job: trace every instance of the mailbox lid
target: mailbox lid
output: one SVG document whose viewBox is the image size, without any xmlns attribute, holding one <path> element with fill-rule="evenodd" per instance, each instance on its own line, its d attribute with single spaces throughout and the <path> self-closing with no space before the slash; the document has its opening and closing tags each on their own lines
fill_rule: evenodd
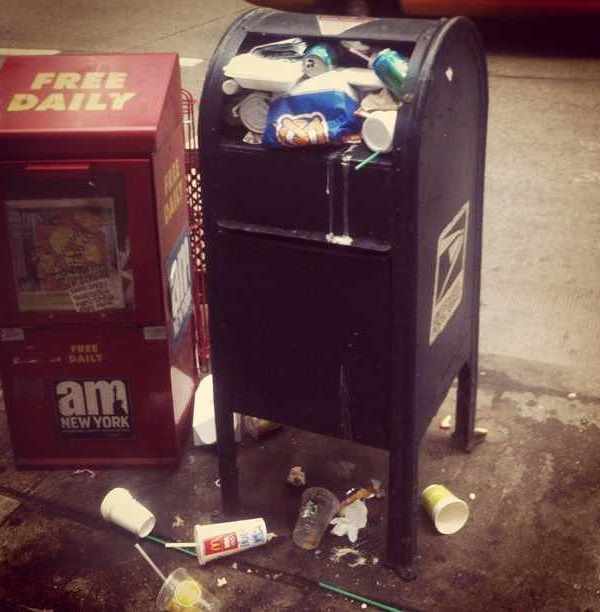
<svg viewBox="0 0 600 612">
<path fill-rule="evenodd" d="M 181 118 L 178 59 L 176 54 L 70 55 L 9 57 L 0 71 L 0 159 L 13 159 L 45 156 L 58 157 L 85 155 L 113 155 L 149 153 L 157 149 L 164 133 L 169 133 Z M 162 112 L 166 107 L 175 104 L 174 112 Z"/>
</svg>

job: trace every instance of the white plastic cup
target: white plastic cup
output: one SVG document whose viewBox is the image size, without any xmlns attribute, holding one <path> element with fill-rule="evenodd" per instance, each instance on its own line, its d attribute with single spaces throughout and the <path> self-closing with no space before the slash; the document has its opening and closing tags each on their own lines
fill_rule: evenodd
<svg viewBox="0 0 600 612">
<path fill-rule="evenodd" d="M 432 484 L 424 489 L 422 495 L 422 501 L 436 528 L 441 533 L 447 535 L 453 534 L 459 531 L 464 526 L 468 519 L 469 515 L 469 508 L 465 501 L 457 497 L 443 485 L 437 484 Z"/>
<path fill-rule="evenodd" d="M 393 147 L 394 135 L 398 112 L 393 110 L 371 112 L 363 123 L 362 132 L 362 139 L 369 149 L 375 152 L 388 153 Z"/>
<path fill-rule="evenodd" d="M 100 510 L 103 517 L 106 521 L 111 522 L 133 533 L 141 538 L 146 537 L 154 528 L 156 521 L 155 516 L 146 508 L 135 499 L 127 489 L 123 488 L 115 488 L 108 492 L 102 501 Z"/>
<path fill-rule="evenodd" d="M 201 566 L 215 559 L 235 554 L 265 544 L 268 540 L 268 534 L 264 519 L 257 518 L 248 520 L 202 525 L 195 525 L 194 530 L 194 536 L 198 561 Z"/>
</svg>

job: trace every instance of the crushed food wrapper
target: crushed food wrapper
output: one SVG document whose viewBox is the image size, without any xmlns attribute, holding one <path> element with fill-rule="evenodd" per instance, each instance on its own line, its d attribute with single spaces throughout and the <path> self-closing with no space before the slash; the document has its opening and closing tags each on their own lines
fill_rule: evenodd
<svg viewBox="0 0 600 612">
<path fill-rule="evenodd" d="M 265 57 L 280 59 L 293 59 L 302 58 L 307 48 L 307 44 L 301 38 L 295 37 L 279 41 L 258 45 L 249 50 L 251 54 L 256 54 Z"/>
<path fill-rule="evenodd" d="M 340 510 L 340 516 L 335 517 L 330 524 L 334 525 L 331 533 L 340 537 L 346 535 L 353 544 L 357 541 L 359 530 L 363 528 L 367 525 L 367 520 L 368 510 L 366 505 L 362 500 L 358 500 Z"/>
<path fill-rule="evenodd" d="M 302 81 L 287 93 L 272 100 L 267 119 L 267 126 L 263 136 L 263 144 L 278 148 L 290 148 L 319 145 L 346 144 L 354 136 L 360 133 L 362 121 L 355 113 L 358 108 L 358 101 L 355 92 L 342 75 L 330 72 Z"/>
<path fill-rule="evenodd" d="M 262 140 L 262 135 L 251 131 L 248 131 L 243 138 L 242 141 L 247 144 L 256 145 L 260 145 Z"/>
<path fill-rule="evenodd" d="M 403 105 L 395 100 L 387 89 L 381 89 L 380 91 L 367 94 L 362 100 L 360 106 L 356 112 L 360 117 L 366 117 L 372 112 L 380 110 L 396 110 Z"/>
</svg>

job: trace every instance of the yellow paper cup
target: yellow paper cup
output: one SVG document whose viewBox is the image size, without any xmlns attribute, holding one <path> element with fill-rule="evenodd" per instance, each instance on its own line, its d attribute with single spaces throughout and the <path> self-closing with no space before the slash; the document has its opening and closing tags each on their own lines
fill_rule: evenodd
<svg viewBox="0 0 600 612">
<path fill-rule="evenodd" d="M 457 497 L 443 485 L 437 484 L 432 484 L 424 489 L 422 495 L 422 500 L 425 508 L 432 519 L 438 532 L 447 535 L 456 533 L 464 526 L 469 516 L 469 507 L 464 501 Z"/>
</svg>

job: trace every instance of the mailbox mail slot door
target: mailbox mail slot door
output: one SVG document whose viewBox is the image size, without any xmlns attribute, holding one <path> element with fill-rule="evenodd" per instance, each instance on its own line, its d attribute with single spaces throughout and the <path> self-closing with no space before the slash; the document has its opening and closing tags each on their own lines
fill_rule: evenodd
<svg viewBox="0 0 600 612">
<path fill-rule="evenodd" d="M 303 240 L 287 241 L 253 232 L 221 230 L 214 248 L 219 254 L 217 268 L 228 273 L 218 274 L 214 288 L 219 298 L 219 308 L 211 312 L 214 371 L 223 372 L 222 387 L 234 409 L 319 433 L 342 437 L 382 448 L 387 448 L 391 329 L 389 315 L 391 300 L 391 262 L 386 254 L 309 243 Z"/>
<path fill-rule="evenodd" d="M 161 296 L 160 270 L 150 162 L 146 160 L 93 161 L 79 160 L 60 162 L 29 162 L 0 164 L 0 260 L 9 263 L 0 269 L 0 289 L 6 298 L 0 306 L 0 317 L 4 326 L 22 326 L 54 323 L 117 323 L 141 325 L 160 322 L 164 319 Z"/>
</svg>

